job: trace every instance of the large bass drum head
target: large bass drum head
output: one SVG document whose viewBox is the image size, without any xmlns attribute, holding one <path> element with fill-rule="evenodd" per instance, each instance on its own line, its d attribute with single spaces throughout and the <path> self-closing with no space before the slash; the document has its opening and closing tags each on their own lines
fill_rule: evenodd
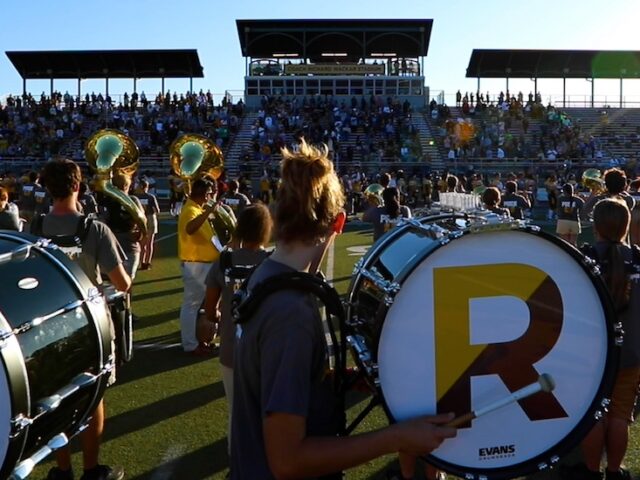
<svg viewBox="0 0 640 480">
<path fill-rule="evenodd" d="M 461 477 L 476 478 L 482 474 L 490 478 L 516 477 L 547 467 L 558 461 L 558 455 L 575 446 L 593 424 L 610 390 L 616 362 L 610 305 L 602 281 L 593 274 L 578 251 L 552 236 L 520 230 L 467 234 L 435 250 L 406 275 L 383 324 L 378 349 L 379 378 L 386 408 L 392 420 L 401 421 L 419 416 L 454 411 L 456 416 L 485 407 L 536 381 L 541 374 L 550 373 L 556 384 L 553 393 L 539 393 L 484 415 L 460 427 L 456 439 L 446 440 L 431 456 L 432 463 Z"/>
</svg>

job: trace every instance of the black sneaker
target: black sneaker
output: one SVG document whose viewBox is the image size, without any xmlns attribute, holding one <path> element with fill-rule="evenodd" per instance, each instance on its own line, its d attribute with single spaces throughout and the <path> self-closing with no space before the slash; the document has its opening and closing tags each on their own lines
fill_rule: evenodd
<svg viewBox="0 0 640 480">
<path fill-rule="evenodd" d="M 125 470 L 121 467 L 111 467 L 104 465 L 99 465 L 89 470 L 85 470 L 80 480 L 122 480 L 125 476 Z"/>
<path fill-rule="evenodd" d="M 631 474 L 629 470 L 622 468 L 618 469 L 620 470 L 613 472 L 606 469 L 605 476 L 605 480 L 633 480 L 634 477 Z"/>
<path fill-rule="evenodd" d="M 587 468 L 587 466 L 583 463 L 580 463 L 572 465 L 562 465 L 559 470 L 560 475 L 563 480 L 603 480 L 603 473 L 599 471 L 593 471 Z"/>
<path fill-rule="evenodd" d="M 73 480 L 74 477 L 72 469 L 66 470 L 62 470 L 58 467 L 54 467 L 49 470 L 46 480 Z"/>
</svg>

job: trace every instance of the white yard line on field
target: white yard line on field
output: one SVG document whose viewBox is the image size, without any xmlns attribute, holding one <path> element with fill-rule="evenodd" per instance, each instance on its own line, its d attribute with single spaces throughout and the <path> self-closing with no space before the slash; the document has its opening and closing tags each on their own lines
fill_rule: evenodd
<svg viewBox="0 0 640 480">
<path fill-rule="evenodd" d="M 329 284 L 333 285 L 334 272 L 335 250 L 335 240 L 330 245 L 327 258 L 327 266 L 326 277 Z"/>
<path fill-rule="evenodd" d="M 154 243 L 159 243 L 159 242 L 172 237 L 177 236 L 177 232 L 175 232 L 170 234 L 157 238 Z"/>
</svg>

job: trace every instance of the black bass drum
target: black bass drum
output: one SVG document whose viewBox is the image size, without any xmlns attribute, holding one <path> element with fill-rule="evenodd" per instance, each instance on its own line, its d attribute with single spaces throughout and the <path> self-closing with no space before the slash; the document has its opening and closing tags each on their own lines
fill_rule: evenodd
<svg viewBox="0 0 640 480">
<path fill-rule="evenodd" d="M 440 413 L 455 412 L 456 416 L 488 408 L 523 388 L 535 384 L 543 373 L 552 376 L 556 389 L 548 393 L 540 392 L 469 421 L 459 427 L 457 437 L 446 441 L 427 458 L 434 465 L 464 479 L 514 478 L 557 465 L 561 455 L 577 445 L 606 408 L 617 366 L 621 336 L 612 323 L 614 315 L 605 286 L 593 262 L 565 242 L 524 223 L 490 215 L 445 214 L 406 222 L 378 240 L 357 265 L 348 295 L 348 341 L 357 363 L 383 404 L 391 422 Z"/>
<path fill-rule="evenodd" d="M 65 445 L 68 439 L 82 429 L 102 397 L 114 362 L 108 313 L 104 298 L 81 270 L 66 255 L 46 241 L 29 235 L 0 230 L 0 275 L 2 282 L 0 293 L 0 351 L 3 367 L 0 377 L 0 478 L 24 479 L 37 464 L 51 452 Z"/>
</svg>

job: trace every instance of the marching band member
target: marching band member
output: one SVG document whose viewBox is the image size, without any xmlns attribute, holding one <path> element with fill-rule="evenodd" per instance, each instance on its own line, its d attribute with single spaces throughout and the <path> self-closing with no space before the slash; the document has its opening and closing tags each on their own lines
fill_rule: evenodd
<svg viewBox="0 0 640 480">
<path fill-rule="evenodd" d="M 574 191 L 573 187 L 569 182 L 562 186 L 562 195 L 558 198 L 557 213 L 557 227 L 556 231 L 559 236 L 571 244 L 576 245 L 578 236 L 581 232 L 580 213 L 584 205 L 583 199 L 578 196 L 574 195 Z"/>
<path fill-rule="evenodd" d="M 373 223 L 373 240 L 376 241 L 386 232 L 399 223 L 402 218 L 411 218 L 411 212 L 408 207 L 400 204 L 399 191 L 394 187 L 389 187 L 384 190 L 382 194 L 384 206 L 377 206 L 373 205 L 363 213 L 362 222 Z"/>
<path fill-rule="evenodd" d="M 81 178 L 80 168 L 70 160 L 60 158 L 49 162 L 44 167 L 42 176 L 43 182 L 53 200 L 52 212 L 40 219 L 39 231 L 31 232 L 46 237 L 64 235 L 75 235 L 78 231 L 78 223 L 84 219 L 78 208 L 78 195 Z M 101 285 L 101 273 L 106 274 L 113 286 L 120 291 L 128 291 L 131 285 L 131 279 L 123 266 L 123 252 L 113 234 L 105 224 L 96 220 L 91 223 L 86 236 L 82 241 L 82 251 L 76 262 L 95 285 Z M 105 421 L 104 401 L 102 400 L 92 415 L 87 428 L 80 435 L 83 457 L 84 473 L 79 480 L 121 480 L 125 474 L 121 467 L 110 467 L 98 463 L 99 449 Z M 47 480 L 73 480 L 73 475 L 69 448 L 63 448 L 55 452 L 58 467 L 53 467 L 49 472 Z M 115 380 L 115 369 L 108 383 L 112 384 Z M 31 228 L 37 228 L 34 220 Z"/>
<path fill-rule="evenodd" d="M 482 194 L 481 199 L 484 204 L 486 209 L 498 215 L 510 217 L 510 213 L 507 208 L 503 208 L 498 206 L 501 201 L 501 195 L 499 189 L 496 187 L 487 187 Z"/>
<path fill-rule="evenodd" d="M 234 214 L 238 217 L 245 207 L 251 204 L 251 202 L 247 196 L 243 194 L 238 192 L 239 187 L 239 183 L 234 180 L 228 181 L 228 191 L 222 196 L 222 201 L 233 210 Z"/>
<path fill-rule="evenodd" d="M 428 453 L 445 439 L 455 435 L 455 429 L 440 426 L 453 418 L 452 414 L 421 418 L 393 425 L 377 431 L 348 437 L 336 437 L 344 423 L 344 412 L 338 407 L 341 403 L 336 396 L 331 377 L 326 375 L 326 338 L 317 304 L 312 294 L 299 290 L 284 289 L 269 294 L 249 318 L 238 325 L 234 359 L 234 397 L 232 427 L 231 479 L 309 478 L 330 475 L 334 478 L 342 478 L 338 472 L 386 454 L 400 451 L 417 456 Z M 283 149 L 282 180 L 275 209 L 275 226 L 276 248 L 273 254 L 258 267 L 249 279 L 248 292 L 278 274 L 310 271 L 311 265 L 319 263 L 335 234 L 334 222 L 343 215 L 344 197 L 339 180 L 327 155 L 326 147 L 321 150 L 308 145 L 303 140 L 298 153 Z"/>
<path fill-rule="evenodd" d="M 146 179 L 141 179 L 139 183 L 140 192 L 136 194 L 145 213 L 147 221 L 147 235 L 142 239 L 141 248 L 141 265 L 140 269 L 147 270 L 151 268 L 151 263 L 153 256 L 154 242 L 158 229 L 158 216 L 160 210 L 156 196 L 149 193 L 150 185 Z"/>
<path fill-rule="evenodd" d="M 4 229 L 20 231 L 21 227 L 18 207 L 13 202 L 9 202 L 9 195 L 7 189 L 3 187 L 0 187 L 0 229 Z"/>
<path fill-rule="evenodd" d="M 205 343 L 199 343 L 196 337 L 196 323 L 198 312 L 204 300 L 206 287 L 205 281 L 212 262 L 218 259 L 219 253 L 212 242 L 214 234 L 213 229 L 208 219 L 215 210 L 215 196 L 216 192 L 214 184 L 202 179 L 198 179 L 191 185 L 191 193 L 181 210 L 178 221 L 178 248 L 181 264 L 184 289 L 183 302 L 180 310 L 181 340 L 182 346 L 185 352 L 190 352 L 196 355 L 206 355 L 212 352 L 212 347 Z"/>
</svg>

